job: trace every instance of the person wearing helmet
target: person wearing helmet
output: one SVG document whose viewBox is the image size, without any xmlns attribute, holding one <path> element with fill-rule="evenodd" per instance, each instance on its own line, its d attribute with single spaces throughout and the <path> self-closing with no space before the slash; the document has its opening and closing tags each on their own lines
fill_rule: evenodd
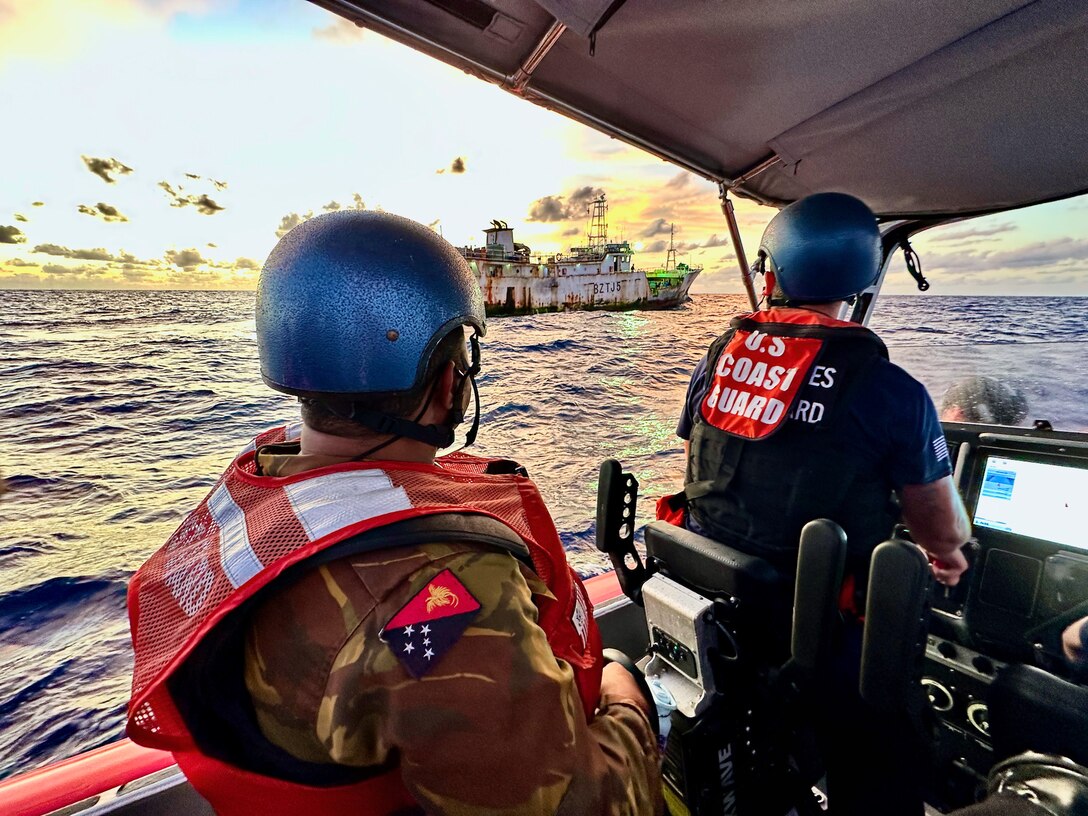
<svg viewBox="0 0 1088 816">
<path fill-rule="evenodd" d="M 263 266 L 255 307 L 258 348 L 264 382 L 302 402 L 301 433 L 287 427 L 264 432 L 230 465 L 215 487 L 133 579 L 128 594 L 136 663 L 127 732 L 138 743 L 171 750 L 190 781 L 219 814 L 474 814 L 655 814 L 662 810 L 658 746 L 649 720 L 650 704 L 621 663 L 605 665 L 588 595 L 567 562 L 553 523 L 535 486 L 512 461 L 438 452 L 451 445 L 474 392 L 485 319 L 481 291 L 468 265 L 449 243 L 416 222 L 385 213 L 351 211 L 321 215 L 284 235 Z"/>
<path fill-rule="evenodd" d="M 1026 418 L 1028 411 L 1027 399 L 1019 389 L 991 377 L 973 376 L 955 383 L 947 389 L 941 400 L 940 417 L 943 421 L 958 422 L 987 423 L 1006 425 L 1018 425 Z"/>
<path fill-rule="evenodd" d="M 866 327 L 838 319 L 849 301 L 876 281 L 881 265 L 881 240 L 875 217 L 863 202 L 846 194 L 821 192 L 784 207 L 766 227 L 756 264 L 765 275 L 767 308 L 733 318 L 694 370 L 677 433 L 685 442 L 687 465 L 684 491 L 660 503 L 659 516 L 768 560 L 788 575 L 794 571 L 801 527 L 819 517 L 833 520 L 846 531 L 848 550 L 844 608 L 860 609 L 872 549 L 892 535 L 897 518 L 893 491 L 915 542 L 930 555 L 937 580 L 953 586 L 968 566 L 960 548 L 970 538 L 970 524 L 952 480 L 949 454 L 935 408 L 923 386 L 889 361 L 884 343 Z M 835 745 L 853 746 L 844 752 L 833 746 L 827 756 L 831 808 L 837 813 L 922 814 L 922 802 L 910 778 L 917 770 L 912 754 L 883 731 L 855 699 L 857 659 L 844 644 L 843 665 L 853 665 L 854 679 L 840 681 L 843 699 L 831 700 L 831 709 L 841 714 Z M 859 625 L 843 639 L 860 650 Z"/>
</svg>

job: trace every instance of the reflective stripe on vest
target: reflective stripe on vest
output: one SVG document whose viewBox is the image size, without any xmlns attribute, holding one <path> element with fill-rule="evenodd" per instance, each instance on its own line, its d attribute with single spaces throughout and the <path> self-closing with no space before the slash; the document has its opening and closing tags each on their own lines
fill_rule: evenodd
<svg viewBox="0 0 1088 816">
<path fill-rule="evenodd" d="M 231 786 L 218 781 L 224 773 L 239 782 L 244 778 L 236 769 L 202 756 L 169 694 L 167 680 L 200 640 L 226 616 L 288 568 L 347 538 L 405 519 L 447 513 L 478 513 L 501 521 L 526 544 L 535 571 L 555 598 L 536 597 L 538 620 L 556 657 L 571 664 L 586 718 L 590 720 L 598 702 L 602 664 L 600 636 L 584 586 L 569 565 L 550 515 L 534 484 L 522 475 L 486 473 L 490 460 L 458 453 L 440 459 L 433 465 L 401 462 L 361 462 L 327 467 L 284 478 L 255 476 L 254 448 L 284 440 L 284 428 L 262 434 L 230 467 L 162 548 L 143 565 L 130 582 L 128 602 L 135 656 L 133 687 L 127 729 L 134 742 L 172 751 L 217 791 Z M 387 783 L 378 778 L 344 788 L 322 789 L 325 799 L 358 787 L 359 793 Z M 271 785 L 281 795 L 289 783 L 248 774 Z"/>
</svg>

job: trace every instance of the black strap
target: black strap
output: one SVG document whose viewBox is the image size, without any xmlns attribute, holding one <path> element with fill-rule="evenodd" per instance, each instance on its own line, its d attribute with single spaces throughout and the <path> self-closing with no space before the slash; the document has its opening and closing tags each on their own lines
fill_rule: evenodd
<svg viewBox="0 0 1088 816">
<path fill-rule="evenodd" d="M 454 430 L 450 427 L 435 425 L 423 425 L 407 419 L 375 411 L 360 408 L 353 403 L 345 418 L 363 425 L 379 434 L 406 437 L 441 449 L 451 446 L 455 437 Z"/>
<path fill-rule="evenodd" d="M 682 492 L 685 505 L 711 494 L 727 490 L 735 476 L 736 472 L 746 441 L 737 437 L 730 436 L 725 440 L 717 474 L 713 479 L 704 480 L 688 483 Z"/>
</svg>

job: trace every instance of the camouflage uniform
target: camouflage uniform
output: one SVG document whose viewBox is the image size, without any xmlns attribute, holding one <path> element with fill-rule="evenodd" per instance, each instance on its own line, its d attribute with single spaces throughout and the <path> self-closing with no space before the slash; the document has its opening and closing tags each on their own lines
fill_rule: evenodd
<svg viewBox="0 0 1088 816">
<path fill-rule="evenodd" d="M 246 680 L 264 736 L 300 760 L 364 767 L 399 761 L 403 782 L 428 814 L 658 814 L 663 811 L 657 746 L 645 716 L 632 700 L 603 698 L 592 722 L 586 723 L 569 664 L 555 659 L 537 619 L 533 596 L 549 593 L 543 582 L 511 555 L 472 544 L 451 542 L 388 550 L 348 557 L 323 565 L 263 603 L 254 615 L 246 638 Z M 382 627 L 436 576 L 449 569 L 482 606 L 473 621 L 435 666 L 417 681 L 379 636 Z M 261 454 L 263 472 L 281 477 L 338 461 L 326 457 Z"/>
</svg>

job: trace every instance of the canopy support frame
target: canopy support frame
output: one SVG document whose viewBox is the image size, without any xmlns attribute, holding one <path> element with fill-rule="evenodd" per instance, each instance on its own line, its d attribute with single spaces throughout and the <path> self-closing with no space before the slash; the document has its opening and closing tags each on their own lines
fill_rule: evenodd
<svg viewBox="0 0 1088 816">
<path fill-rule="evenodd" d="M 511 91 L 520 95 L 528 86 L 536 69 L 544 58 L 558 41 L 567 28 L 566 24 L 556 20 L 514 74 L 507 78 L 507 85 Z"/>
<path fill-rule="evenodd" d="M 754 286 L 751 271 L 748 264 L 733 204 L 728 194 L 732 185 L 719 180 L 719 195 L 722 211 L 725 217 L 729 229 L 731 242 L 740 268 L 742 282 L 751 307 L 753 311 L 758 310 L 759 305 Z"/>
</svg>

